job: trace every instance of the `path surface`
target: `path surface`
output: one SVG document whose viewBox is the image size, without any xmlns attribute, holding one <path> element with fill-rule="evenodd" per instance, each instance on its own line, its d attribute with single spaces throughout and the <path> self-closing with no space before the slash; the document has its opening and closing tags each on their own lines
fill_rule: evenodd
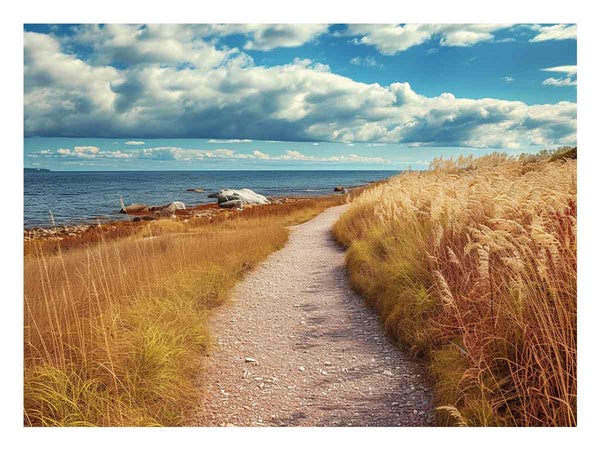
<svg viewBox="0 0 600 450">
<path fill-rule="evenodd" d="M 433 404 L 431 392 L 422 382 L 423 372 L 418 364 L 410 360 L 385 337 L 376 316 L 351 289 L 346 277 L 343 249 L 335 242 L 330 229 L 347 205 L 329 208 L 311 221 L 295 227 L 285 248 L 273 254 L 256 270 L 237 286 L 232 303 L 226 305 L 214 314 L 210 326 L 214 345 L 207 360 L 203 382 L 207 392 L 197 414 L 197 426 L 424 426 L 433 424 Z"/>
</svg>

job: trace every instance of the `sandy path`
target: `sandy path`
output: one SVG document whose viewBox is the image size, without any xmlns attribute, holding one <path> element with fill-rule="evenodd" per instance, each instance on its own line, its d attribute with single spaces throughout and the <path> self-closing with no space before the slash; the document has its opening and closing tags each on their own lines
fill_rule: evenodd
<svg viewBox="0 0 600 450">
<path fill-rule="evenodd" d="M 285 248 L 273 254 L 256 270 L 237 286 L 232 303 L 226 305 L 211 318 L 212 337 L 215 344 L 206 362 L 206 371 L 203 382 L 207 391 L 203 404 L 199 405 L 196 425 L 213 426 L 233 425 L 238 426 L 421 426 L 433 423 L 431 391 L 423 384 L 421 367 L 411 361 L 386 338 L 376 316 L 351 289 L 345 273 L 344 253 L 331 236 L 331 227 L 347 205 L 329 209 L 310 221 L 295 227 Z"/>
</svg>

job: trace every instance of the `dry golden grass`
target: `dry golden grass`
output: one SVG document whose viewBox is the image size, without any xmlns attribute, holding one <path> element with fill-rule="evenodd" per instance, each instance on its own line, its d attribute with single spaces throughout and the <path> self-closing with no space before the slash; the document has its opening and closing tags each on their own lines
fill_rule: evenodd
<svg viewBox="0 0 600 450">
<path fill-rule="evenodd" d="M 408 173 L 392 178 L 388 183 L 369 189 L 356 199 L 349 210 L 333 228 L 338 240 L 349 247 L 347 261 L 352 284 L 381 315 L 387 332 L 407 349 L 429 361 L 435 385 L 440 418 L 446 423 L 470 425 L 575 426 L 577 418 L 576 318 L 577 288 L 576 193 L 576 160 L 566 151 L 563 158 L 548 154 L 538 157 L 525 156 L 510 158 L 503 154 L 453 160 L 434 160 L 429 171 Z"/>
<path fill-rule="evenodd" d="M 70 242 L 66 250 L 59 243 L 49 246 L 33 241 L 24 260 L 25 299 L 24 310 L 24 422 L 30 426 L 129 426 L 182 425 L 195 406 L 202 389 L 196 383 L 208 342 L 207 317 L 212 308 L 224 302 L 234 284 L 272 252 L 282 247 L 288 238 L 285 226 L 306 221 L 326 208 L 344 202 L 347 197 L 338 196 L 296 202 L 283 208 L 261 207 L 249 209 L 235 217 L 208 225 L 203 220 L 186 222 L 163 220 L 134 226 L 109 239 L 102 235 L 79 242 Z"/>
</svg>

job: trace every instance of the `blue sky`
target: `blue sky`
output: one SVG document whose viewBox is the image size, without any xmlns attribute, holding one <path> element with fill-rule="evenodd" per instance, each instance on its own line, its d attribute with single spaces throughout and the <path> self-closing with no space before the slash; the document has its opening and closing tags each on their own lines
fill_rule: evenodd
<svg viewBox="0 0 600 450">
<path fill-rule="evenodd" d="M 25 166 L 67 170 L 101 170 L 188 169 L 192 170 L 263 169 L 380 169 L 425 168 L 432 157 L 505 151 L 512 154 L 576 144 L 577 112 L 577 47 L 575 24 L 367 25 L 320 24 L 256 25 L 86 25 L 25 25 L 25 146 Z"/>
</svg>

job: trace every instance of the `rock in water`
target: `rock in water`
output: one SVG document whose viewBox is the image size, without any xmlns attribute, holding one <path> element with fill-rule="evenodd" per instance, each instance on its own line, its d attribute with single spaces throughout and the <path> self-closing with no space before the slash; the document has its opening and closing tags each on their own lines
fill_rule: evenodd
<svg viewBox="0 0 600 450">
<path fill-rule="evenodd" d="M 190 189 L 192 188 L 186 190 L 189 192 L 195 192 L 200 193 L 204 192 L 204 189 Z"/>
<path fill-rule="evenodd" d="M 220 207 L 238 207 L 228 202 L 236 201 L 240 201 L 242 206 L 252 204 L 270 204 L 270 201 L 264 196 L 256 193 L 249 189 L 239 189 L 239 190 L 223 189 L 217 195 L 217 200 Z"/>
<path fill-rule="evenodd" d="M 334 192 L 343 192 L 344 190 L 343 186 L 337 186 L 334 188 Z"/>
<path fill-rule="evenodd" d="M 121 209 L 119 213 L 134 213 L 145 212 L 149 210 L 148 206 L 144 204 L 132 204 Z"/>
</svg>

